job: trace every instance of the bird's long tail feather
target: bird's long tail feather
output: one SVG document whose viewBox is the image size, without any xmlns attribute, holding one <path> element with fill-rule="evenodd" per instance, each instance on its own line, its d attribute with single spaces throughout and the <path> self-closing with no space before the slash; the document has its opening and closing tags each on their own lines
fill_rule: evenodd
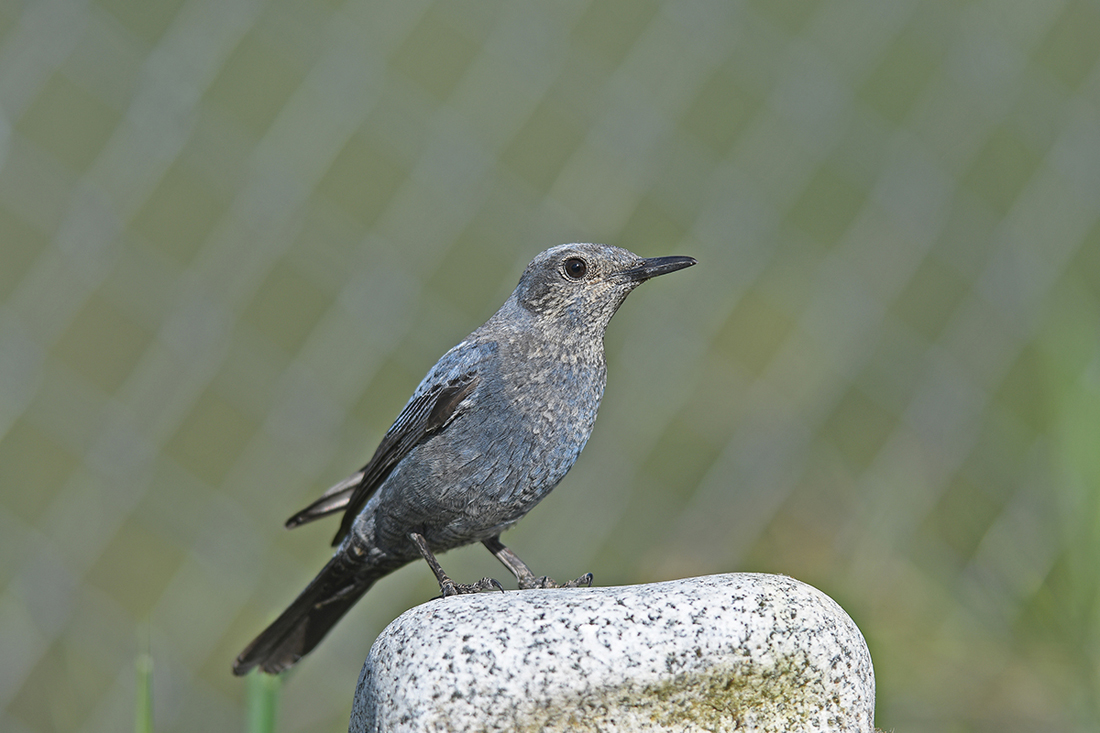
<svg viewBox="0 0 1100 733">
<path fill-rule="evenodd" d="M 393 568 L 381 569 L 364 568 L 362 564 L 350 562 L 345 553 L 338 553 L 280 616 L 262 632 L 242 651 L 233 664 L 233 673 L 238 676 L 246 674 L 256 666 L 268 674 L 276 674 L 288 668 L 313 649 L 339 620 L 376 581 Z"/>
</svg>

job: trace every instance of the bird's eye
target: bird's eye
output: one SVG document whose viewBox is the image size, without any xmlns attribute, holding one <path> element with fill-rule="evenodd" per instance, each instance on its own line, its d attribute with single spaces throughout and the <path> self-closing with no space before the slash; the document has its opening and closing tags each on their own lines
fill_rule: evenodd
<svg viewBox="0 0 1100 733">
<path fill-rule="evenodd" d="M 584 277 L 588 269 L 587 264 L 583 259 L 576 257 L 570 257 L 564 261 L 564 269 L 567 276 L 574 280 L 578 280 Z"/>
</svg>

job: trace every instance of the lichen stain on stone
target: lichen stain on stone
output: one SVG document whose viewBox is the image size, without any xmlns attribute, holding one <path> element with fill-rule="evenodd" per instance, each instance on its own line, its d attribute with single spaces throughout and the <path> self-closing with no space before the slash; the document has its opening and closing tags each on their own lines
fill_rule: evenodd
<svg viewBox="0 0 1100 733">
<path fill-rule="evenodd" d="M 716 732 L 753 730 L 763 733 L 809 730 L 846 730 L 836 722 L 844 717 L 834 696 L 825 696 L 822 680 L 806 676 L 814 667 L 800 655 L 780 660 L 767 667 L 740 663 L 735 668 L 715 669 L 695 674 L 680 674 L 645 685 L 628 682 L 619 687 L 604 688 L 577 695 L 564 695 L 552 700 L 536 701 L 516 709 L 509 729 L 522 733 L 546 732 L 673 731 L 681 732 L 698 731 Z M 502 730 L 494 726 L 482 730 Z"/>
</svg>

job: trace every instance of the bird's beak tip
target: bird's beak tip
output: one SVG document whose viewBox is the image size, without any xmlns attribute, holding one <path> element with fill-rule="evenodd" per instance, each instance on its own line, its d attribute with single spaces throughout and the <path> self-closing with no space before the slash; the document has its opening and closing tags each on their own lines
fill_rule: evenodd
<svg viewBox="0 0 1100 733">
<path fill-rule="evenodd" d="M 698 263 L 695 258 L 687 256 L 668 256 L 668 257 L 646 258 L 641 264 L 622 273 L 634 280 L 642 281 L 692 266 Z"/>
</svg>

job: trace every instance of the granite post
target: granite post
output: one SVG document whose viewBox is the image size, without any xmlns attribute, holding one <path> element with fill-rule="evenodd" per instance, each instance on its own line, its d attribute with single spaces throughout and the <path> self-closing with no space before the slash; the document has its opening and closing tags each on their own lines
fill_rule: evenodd
<svg viewBox="0 0 1100 733">
<path fill-rule="evenodd" d="M 403 614 L 378 637 L 363 668 L 356 692 L 349 731 L 867 731 L 873 730 L 875 688 L 872 663 L 861 632 L 840 606 L 815 588 L 785 576 L 738 573 L 635 586 L 487 593 L 433 600 Z"/>
</svg>

